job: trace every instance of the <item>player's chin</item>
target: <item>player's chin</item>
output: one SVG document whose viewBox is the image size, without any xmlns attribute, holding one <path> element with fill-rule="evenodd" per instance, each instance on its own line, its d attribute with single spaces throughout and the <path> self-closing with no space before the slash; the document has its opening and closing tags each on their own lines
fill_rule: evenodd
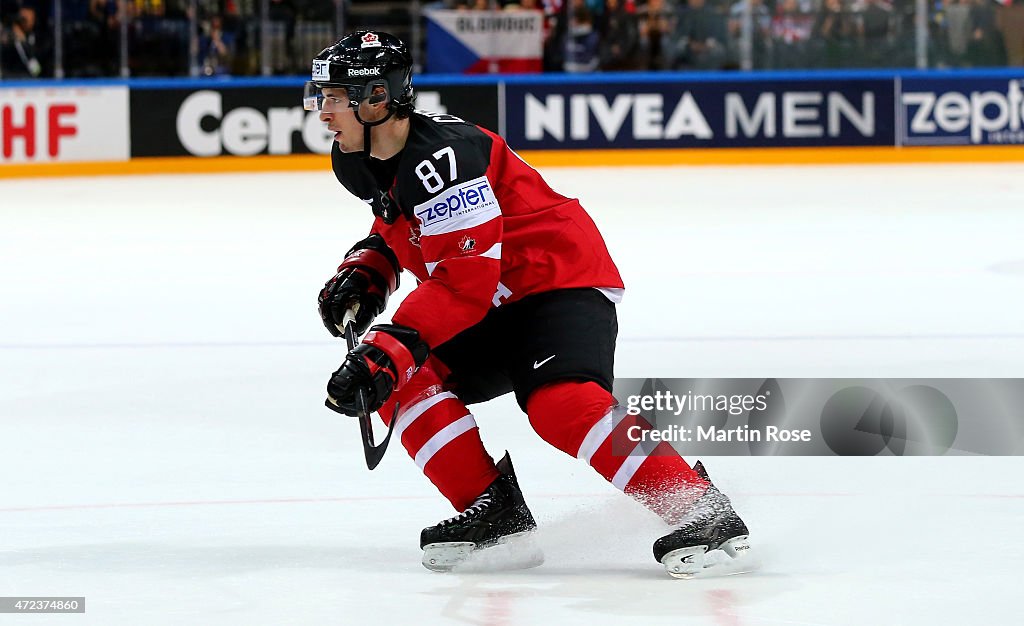
<svg viewBox="0 0 1024 626">
<path fill-rule="evenodd" d="M 362 149 L 357 147 L 350 145 L 346 143 L 339 133 L 334 140 L 339 146 L 339 150 L 343 153 L 356 152 Z"/>
</svg>

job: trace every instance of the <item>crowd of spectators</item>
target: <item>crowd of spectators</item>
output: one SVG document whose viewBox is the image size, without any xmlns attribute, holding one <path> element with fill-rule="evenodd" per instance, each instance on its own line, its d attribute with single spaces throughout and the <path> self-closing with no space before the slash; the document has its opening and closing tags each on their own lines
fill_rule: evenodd
<svg viewBox="0 0 1024 626">
<path fill-rule="evenodd" d="M 64 74 L 69 77 L 117 76 L 121 71 L 121 47 L 124 39 L 128 49 L 127 70 L 132 76 L 165 76 L 188 75 L 193 55 L 190 51 L 192 7 L 190 0 L 59 0 L 61 12 Z M 260 74 L 264 42 L 273 74 L 293 74 L 305 69 L 310 57 L 333 39 L 336 0 L 269 0 L 269 28 L 263 43 L 261 0 L 197 0 L 196 9 L 198 46 L 195 52 L 200 73 L 204 75 Z M 0 70 L 5 78 L 53 74 L 54 1 L 50 0 L 0 0 Z M 41 65 L 40 72 L 27 72 L 18 51 L 31 46 Z M 21 15 L 35 15 L 35 33 L 30 46 L 26 45 Z"/>
<path fill-rule="evenodd" d="M 544 59 L 547 71 L 681 70 L 736 69 L 741 65 L 744 28 L 750 29 L 751 60 L 757 69 L 914 67 L 916 61 L 915 0 L 669 0 L 571 0 L 567 25 L 560 1 L 545 2 L 552 25 Z M 1024 66 L 1024 0 L 930 0 L 928 17 L 928 56 L 932 67 Z"/>
<path fill-rule="evenodd" d="M 543 11 L 545 15 L 544 71 L 702 70 L 739 68 L 743 57 L 741 43 L 748 34 L 754 68 L 912 67 L 915 63 L 915 0 L 439 0 L 421 3 L 425 7 Z M 198 65 L 201 75 L 255 75 L 267 66 L 275 74 L 300 74 L 311 56 L 333 38 L 338 2 L 345 2 L 346 9 L 376 3 L 357 0 L 269 0 L 268 31 L 262 32 L 261 0 L 197 0 Z M 111 76 L 120 73 L 122 37 L 128 41 L 128 72 L 135 76 L 188 74 L 190 66 L 190 0 L 61 0 L 65 76 Z M 1024 66 L 1024 0 L 929 0 L 928 51 L 932 67 Z M 53 0 L 1 0 L 0 69 L 4 78 L 53 75 Z M 393 20 L 396 2 L 376 2 L 387 7 Z M 349 27 L 366 26 L 354 20 Z"/>
</svg>

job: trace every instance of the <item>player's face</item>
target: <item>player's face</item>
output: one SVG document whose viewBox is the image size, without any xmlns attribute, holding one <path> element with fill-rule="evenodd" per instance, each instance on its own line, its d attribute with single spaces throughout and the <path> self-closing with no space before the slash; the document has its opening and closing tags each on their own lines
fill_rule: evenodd
<svg viewBox="0 0 1024 626">
<path fill-rule="evenodd" d="M 342 152 L 357 152 L 363 150 L 363 127 L 356 118 L 353 111 L 350 107 L 348 95 L 344 89 L 330 88 L 323 88 L 324 99 L 319 119 L 326 124 L 329 131 L 335 132 L 335 140 Z"/>
</svg>

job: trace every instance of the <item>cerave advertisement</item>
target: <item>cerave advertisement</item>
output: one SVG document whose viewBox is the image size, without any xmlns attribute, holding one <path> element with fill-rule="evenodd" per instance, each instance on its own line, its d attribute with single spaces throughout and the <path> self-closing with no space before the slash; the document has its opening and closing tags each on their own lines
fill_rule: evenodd
<svg viewBox="0 0 1024 626">
<path fill-rule="evenodd" d="M 262 154 L 276 154 L 329 153 L 333 136 L 318 119 L 316 113 L 303 111 L 301 87 L 257 87 L 190 89 L 133 89 L 131 93 L 131 156 L 196 156 L 205 157 L 226 155 L 247 156 Z"/>
<path fill-rule="evenodd" d="M 333 136 L 319 119 L 318 113 L 303 111 L 301 83 L 293 87 L 227 87 L 183 89 L 171 88 L 133 89 L 131 93 L 131 156 L 240 156 L 330 153 Z M 440 85 L 417 89 L 417 107 L 459 116 L 495 130 L 498 123 L 497 85 Z"/>
<path fill-rule="evenodd" d="M 900 111 L 900 144 L 910 146 L 951 145 L 991 145 L 1024 144 L 1024 70 L 1019 77 L 904 78 L 901 82 Z"/>
<path fill-rule="evenodd" d="M 36 87 L 0 89 L 0 164 L 14 164 L 86 161 L 121 161 L 129 159 L 129 127 L 128 123 L 129 93 L 127 86 L 107 87 Z"/>
<path fill-rule="evenodd" d="M 643 85 L 635 83 L 582 82 L 530 84 L 518 82 L 506 85 L 507 141 L 517 149 L 838 146 L 894 145 L 894 81 L 881 79 L 821 80 L 778 81 L 662 82 Z"/>
</svg>

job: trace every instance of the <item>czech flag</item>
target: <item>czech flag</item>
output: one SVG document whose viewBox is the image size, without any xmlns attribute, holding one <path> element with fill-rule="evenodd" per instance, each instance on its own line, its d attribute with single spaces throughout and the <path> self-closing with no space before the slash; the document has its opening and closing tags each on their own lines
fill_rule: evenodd
<svg viewBox="0 0 1024 626">
<path fill-rule="evenodd" d="M 544 17 L 542 12 L 530 10 L 506 11 L 437 10 L 424 12 L 427 17 L 426 41 L 427 45 L 427 73 L 473 74 L 480 73 L 529 73 L 542 71 Z"/>
</svg>

